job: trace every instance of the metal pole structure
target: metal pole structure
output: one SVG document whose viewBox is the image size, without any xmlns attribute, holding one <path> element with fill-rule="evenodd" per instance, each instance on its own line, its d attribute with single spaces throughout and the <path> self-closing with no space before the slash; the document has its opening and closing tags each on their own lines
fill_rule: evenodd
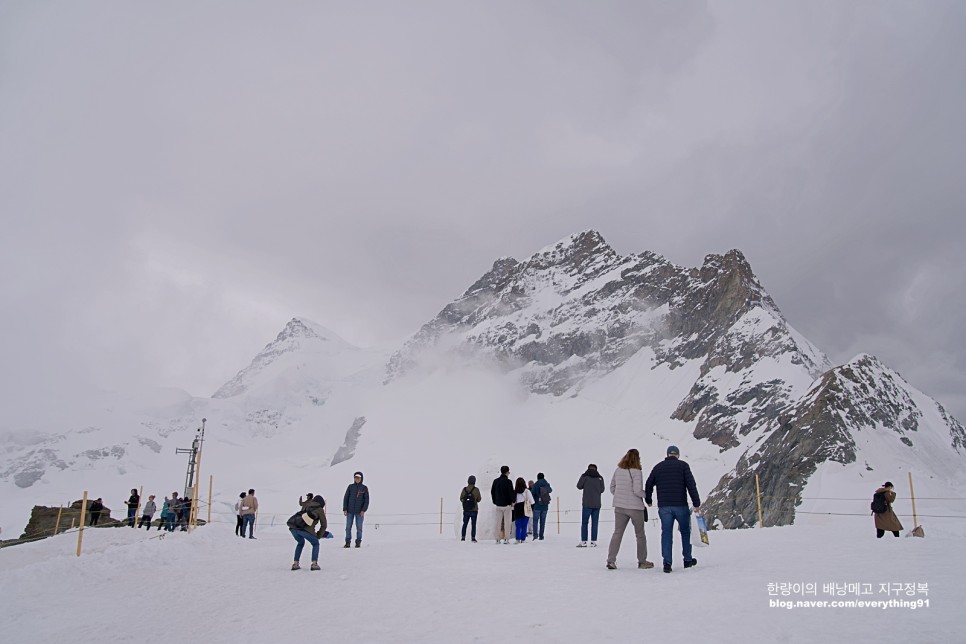
<svg viewBox="0 0 966 644">
<path fill-rule="evenodd" d="M 213 485 L 213 475 L 210 475 L 209 482 L 208 510 L 207 515 L 207 524 L 210 524 L 211 520 L 212 493 Z"/>
<path fill-rule="evenodd" d="M 915 496 L 913 486 L 912 474 L 911 471 L 908 474 L 910 490 L 914 520 L 914 529 L 918 527 L 917 512 L 916 513 Z"/>
<path fill-rule="evenodd" d="M 440 536 L 442 534 L 443 526 L 443 497 L 441 497 L 440 502 L 440 513 L 439 532 Z"/>
<path fill-rule="evenodd" d="M 756 486 L 756 490 L 758 513 L 759 523 L 759 527 L 762 529 L 763 525 L 760 488 L 759 477 L 757 472 L 755 476 Z"/>
<path fill-rule="evenodd" d="M 59 527 L 63 508 L 63 504 L 60 504 L 60 508 L 59 509 L 55 526 L 54 533 L 52 534 L 56 535 L 59 531 Z"/>
<path fill-rule="evenodd" d="M 78 534 L 78 538 L 76 552 L 76 556 L 81 556 L 82 540 L 84 524 L 84 519 L 86 511 L 88 491 L 85 490 L 83 494 L 80 519 L 80 526 Z"/>
</svg>

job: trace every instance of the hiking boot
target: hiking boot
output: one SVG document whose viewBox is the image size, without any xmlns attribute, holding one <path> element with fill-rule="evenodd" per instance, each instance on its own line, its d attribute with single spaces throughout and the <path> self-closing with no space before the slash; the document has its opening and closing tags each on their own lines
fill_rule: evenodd
<svg viewBox="0 0 966 644">
<path fill-rule="evenodd" d="M 584 548 L 588 547 L 588 545 L 586 541 L 581 541 L 583 542 L 578 543 L 576 547 L 580 548 Z"/>
<path fill-rule="evenodd" d="M 697 559 L 693 558 L 688 561 L 683 562 L 684 568 L 688 568 L 693 567 L 697 565 Z"/>
<path fill-rule="evenodd" d="M 361 546 L 361 541 L 357 540 L 355 543 L 355 547 L 358 548 L 362 547 Z"/>
<path fill-rule="evenodd" d="M 320 566 L 315 562 L 314 561 L 311 565 L 310 570 L 313 571 L 317 571 L 321 570 Z"/>
<path fill-rule="evenodd" d="M 292 564 L 291 570 L 294 571 L 300 570 L 300 566 L 298 562 L 296 562 Z"/>
<path fill-rule="evenodd" d="M 641 569 L 649 569 L 654 568 L 654 564 L 651 562 L 646 560 L 643 562 L 639 563 L 638 568 Z"/>
<path fill-rule="evenodd" d="M 344 548 L 348 549 L 349 547 L 350 549 L 350 542 L 351 541 L 347 540 L 345 542 Z"/>
<path fill-rule="evenodd" d="M 670 564 L 664 564 L 663 569 L 663 573 L 668 573 L 672 572 L 672 568 Z"/>
<path fill-rule="evenodd" d="M 477 543 L 477 539 L 473 538 L 471 539 L 472 543 Z"/>
<path fill-rule="evenodd" d="M 610 570 L 614 570 L 617 569 L 616 563 L 612 563 L 608 562 L 606 565 L 606 568 Z"/>
</svg>

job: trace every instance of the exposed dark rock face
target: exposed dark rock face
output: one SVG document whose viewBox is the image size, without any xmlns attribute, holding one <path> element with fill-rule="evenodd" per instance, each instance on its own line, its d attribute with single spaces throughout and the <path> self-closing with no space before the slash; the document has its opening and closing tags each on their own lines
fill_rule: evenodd
<svg viewBox="0 0 966 644">
<path fill-rule="evenodd" d="M 342 446 L 338 449 L 331 462 L 330 465 L 335 465 L 350 459 L 353 457 L 361 435 L 361 430 L 367 421 L 365 417 L 356 418 L 346 434 L 345 440 Z"/>
</svg>

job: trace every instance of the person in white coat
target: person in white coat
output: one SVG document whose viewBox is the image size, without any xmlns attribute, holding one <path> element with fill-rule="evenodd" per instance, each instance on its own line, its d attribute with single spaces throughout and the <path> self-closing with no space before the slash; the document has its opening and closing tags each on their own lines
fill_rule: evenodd
<svg viewBox="0 0 966 644">
<path fill-rule="evenodd" d="M 515 502 L 513 506 L 512 513 L 513 520 L 515 524 L 516 542 L 518 544 L 526 542 L 527 534 L 527 527 L 529 520 L 533 515 L 532 507 L 534 499 L 523 478 L 518 477 L 514 488 L 515 496 Z"/>
<path fill-rule="evenodd" d="M 616 569 L 616 559 L 628 521 L 633 524 L 636 538 L 638 569 L 649 569 L 654 567 L 653 563 L 647 560 L 647 545 L 645 531 L 645 523 L 647 519 L 647 512 L 644 500 L 643 477 L 640 455 L 638 449 L 630 449 L 620 461 L 610 483 L 610 491 L 614 496 L 615 530 L 609 545 L 606 567 L 611 570 Z"/>
</svg>

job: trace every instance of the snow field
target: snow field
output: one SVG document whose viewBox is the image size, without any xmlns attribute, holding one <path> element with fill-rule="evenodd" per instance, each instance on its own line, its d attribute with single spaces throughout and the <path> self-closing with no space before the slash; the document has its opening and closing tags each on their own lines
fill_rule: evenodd
<svg viewBox="0 0 966 644">
<path fill-rule="evenodd" d="M 711 546 L 694 548 L 698 568 L 682 569 L 679 539 L 675 540 L 673 574 L 660 572 L 660 530 L 649 522 L 647 532 L 651 570 L 637 570 L 631 529 L 625 535 L 615 572 L 603 568 L 613 524 L 601 523 L 600 548 L 576 549 L 578 527 L 565 525 L 562 536 L 549 528 L 546 541 L 519 545 L 459 542 L 447 524 L 441 537 L 433 527 L 366 525 L 362 549 L 342 549 L 342 517 L 332 512 L 329 525 L 337 538 L 321 541 L 321 572 L 308 571 L 310 546 L 302 553 L 303 570 L 289 571 L 295 542 L 283 526 L 259 528 L 256 540 L 240 539 L 223 523 L 157 539 L 158 532 L 121 528 L 85 529 L 83 556 L 75 557 L 76 534 L 0 550 L 0 613 L 6 641 L 22 643 L 59 641 L 100 642 L 107 638 L 117 641 L 162 642 L 194 640 L 211 643 L 270 642 L 310 636 L 341 642 L 494 642 L 530 636 L 545 642 L 628 641 L 692 642 L 698 639 L 719 642 L 854 642 L 882 636 L 889 641 L 962 642 L 966 636 L 959 614 L 966 600 L 966 560 L 955 555 L 963 535 L 931 537 L 928 523 L 926 539 L 875 537 L 871 519 L 842 518 L 829 525 L 711 532 Z M 852 600 L 929 599 L 929 608 L 772 608 L 770 600 Z M 825 583 L 866 583 L 876 591 L 872 596 L 832 597 L 821 590 Z M 818 596 L 769 596 L 768 583 L 817 583 Z M 882 583 L 927 584 L 928 594 L 889 596 L 877 592 Z"/>
</svg>

